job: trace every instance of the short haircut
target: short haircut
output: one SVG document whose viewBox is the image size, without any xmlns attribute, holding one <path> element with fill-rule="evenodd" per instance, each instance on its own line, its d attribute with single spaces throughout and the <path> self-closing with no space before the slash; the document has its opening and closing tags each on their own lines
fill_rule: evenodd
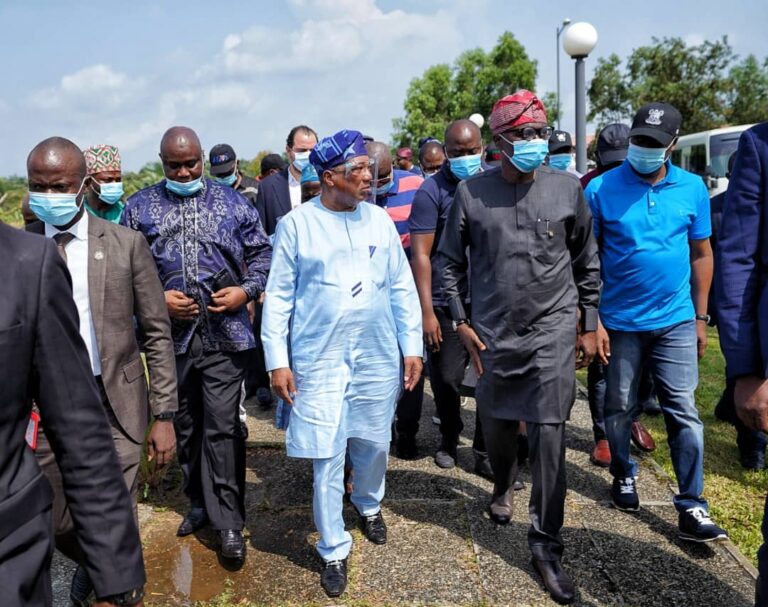
<svg viewBox="0 0 768 607">
<path fill-rule="evenodd" d="M 320 140 L 317 134 L 311 127 L 304 125 L 298 125 L 291 129 L 288 135 L 286 142 L 289 148 L 293 148 L 294 144 L 295 137 L 298 132 L 303 132 L 306 136 L 313 135 L 316 140 Z"/>
</svg>

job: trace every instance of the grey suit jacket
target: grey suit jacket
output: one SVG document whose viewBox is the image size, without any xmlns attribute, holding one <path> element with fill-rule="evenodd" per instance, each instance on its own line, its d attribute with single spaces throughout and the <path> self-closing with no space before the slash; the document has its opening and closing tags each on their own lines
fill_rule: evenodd
<svg viewBox="0 0 768 607">
<path fill-rule="evenodd" d="M 102 380 L 114 414 L 125 433 L 136 442 L 143 442 L 148 422 L 148 403 L 153 414 L 176 411 L 178 406 L 174 350 L 164 293 L 149 246 L 141 233 L 91 215 L 88 219 L 88 279 L 90 304 L 101 364 Z M 135 318 L 145 351 L 149 380 L 149 389 L 146 382 L 134 322 Z M 37 222 L 28 226 L 29 232 L 44 233 L 44 224 Z"/>
</svg>

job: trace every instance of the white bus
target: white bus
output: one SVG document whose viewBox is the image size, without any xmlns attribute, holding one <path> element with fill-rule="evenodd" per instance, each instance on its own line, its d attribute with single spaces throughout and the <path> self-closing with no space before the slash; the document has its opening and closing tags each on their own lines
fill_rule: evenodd
<svg viewBox="0 0 768 607">
<path fill-rule="evenodd" d="M 672 162 L 681 168 L 699 175 L 703 178 L 707 186 L 711 197 L 726 190 L 728 182 L 726 176 L 728 159 L 737 148 L 739 138 L 742 132 L 754 125 L 743 125 L 716 129 L 687 135 L 680 137 L 672 154 Z"/>
</svg>

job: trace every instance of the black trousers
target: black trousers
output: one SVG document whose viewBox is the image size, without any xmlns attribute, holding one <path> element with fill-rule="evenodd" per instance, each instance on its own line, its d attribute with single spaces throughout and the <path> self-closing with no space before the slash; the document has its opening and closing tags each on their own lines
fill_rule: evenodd
<svg viewBox="0 0 768 607">
<path fill-rule="evenodd" d="M 423 375 L 412 391 L 404 391 L 397 404 L 396 411 L 396 432 L 398 436 L 415 436 L 419 428 L 419 421 L 421 417 L 423 400 L 425 379 Z"/>
<path fill-rule="evenodd" d="M 245 372 L 245 382 L 246 392 L 249 397 L 256 394 L 257 389 L 262 388 L 270 389 L 271 385 L 269 375 L 267 371 L 261 338 L 261 333 L 263 305 L 255 301 L 255 315 L 253 323 L 253 331 L 256 342 L 256 348 L 249 350 L 247 355 L 250 359 Z"/>
<path fill-rule="evenodd" d="M 528 534 L 528 542 L 534 558 L 541 560 L 557 560 L 562 557 L 563 545 L 560 533 L 564 519 L 564 506 L 566 494 L 565 423 L 555 424 L 542 424 L 526 422 L 529 447 L 529 463 L 532 485 L 529 510 L 531 524 Z M 494 499 L 512 490 L 512 486 L 517 477 L 517 438 L 520 422 L 483 416 L 482 420 L 489 460 L 494 474 Z"/>
<path fill-rule="evenodd" d="M 435 307 L 434 311 L 440 325 L 443 340 L 438 351 L 429 353 L 428 361 L 430 373 L 430 380 L 433 391 L 436 409 L 441 422 L 440 429 L 444 442 L 448 444 L 456 444 L 463 429 L 463 423 L 461 419 L 460 388 L 469 360 L 469 355 L 453 328 L 450 312 L 447 307 Z M 486 451 L 480 416 L 476 413 L 476 423 L 473 444 L 475 451 L 482 452 Z"/>
<path fill-rule="evenodd" d="M 204 507 L 215 530 L 229 529 L 242 530 L 244 523 L 245 468 L 245 439 L 239 417 L 239 407 L 242 396 L 242 385 L 248 352 L 204 352 L 199 334 L 195 334 L 186 353 L 176 357 L 179 400 L 179 408 L 174 421 L 177 440 L 178 459 L 183 473 L 183 488 L 193 507 Z"/>
<path fill-rule="evenodd" d="M 51 513 L 50 506 L 0 540 L 0 587 L 2 594 L 0 601 L 4 607 L 50 607 L 52 603 L 52 594 L 50 568 L 54 547 Z"/>
</svg>

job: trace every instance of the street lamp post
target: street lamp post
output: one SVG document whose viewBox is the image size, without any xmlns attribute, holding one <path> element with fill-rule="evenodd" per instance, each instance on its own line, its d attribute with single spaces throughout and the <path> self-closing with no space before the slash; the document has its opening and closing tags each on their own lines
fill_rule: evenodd
<svg viewBox="0 0 768 607">
<path fill-rule="evenodd" d="M 596 29 L 590 24 L 585 22 L 573 23 L 566 31 L 563 40 L 564 49 L 575 61 L 575 101 L 576 123 L 575 133 L 576 153 L 576 170 L 581 173 L 586 172 L 587 149 L 586 140 L 586 101 L 585 68 L 584 61 L 595 46 L 598 38 Z"/>
<path fill-rule="evenodd" d="M 557 81 L 556 85 L 557 91 L 556 101 L 557 107 L 557 127 L 560 131 L 560 52 L 559 39 L 561 34 L 565 28 L 572 21 L 568 18 L 564 18 L 560 26 L 556 27 L 556 63 Z"/>
</svg>

